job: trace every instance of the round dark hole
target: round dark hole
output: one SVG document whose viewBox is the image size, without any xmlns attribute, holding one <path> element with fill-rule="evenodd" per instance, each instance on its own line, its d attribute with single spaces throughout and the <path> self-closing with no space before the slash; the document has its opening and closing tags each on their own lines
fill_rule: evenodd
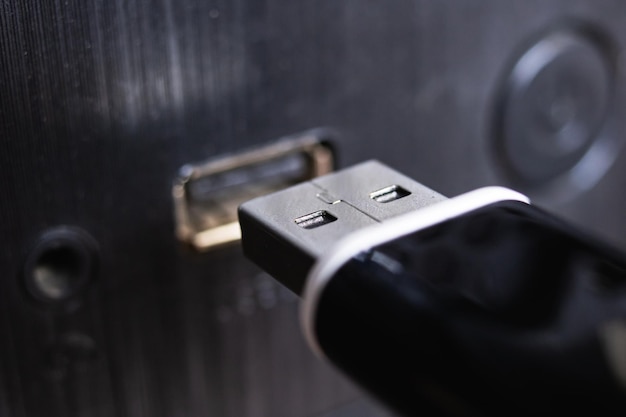
<svg viewBox="0 0 626 417">
<path fill-rule="evenodd" d="M 79 251 L 75 248 L 68 246 L 59 246 L 45 249 L 35 261 L 32 272 L 32 283 L 35 289 L 44 297 L 51 300 L 59 300 L 71 296 L 82 283 L 85 275 L 85 263 L 84 254 Z"/>
<path fill-rule="evenodd" d="M 94 276 L 97 262 L 96 255 L 97 247 L 93 238 L 81 229 L 71 227 L 61 226 L 44 232 L 26 260 L 24 272 L 24 284 L 28 292 L 38 300 L 66 305 L 66 301 L 73 300 Z"/>
</svg>

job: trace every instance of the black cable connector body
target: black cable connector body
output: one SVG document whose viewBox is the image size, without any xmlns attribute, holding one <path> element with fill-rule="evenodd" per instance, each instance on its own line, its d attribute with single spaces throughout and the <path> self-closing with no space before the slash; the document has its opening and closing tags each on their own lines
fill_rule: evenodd
<svg viewBox="0 0 626 417">
<path fill-rule="evenodd" d="M 403 415 L 492 416 L 565 415 L 569 414 L 622 415 L 626 412 L 626 257 L 619 251 L 532 205 L 525 196 L 505 188 L 489 187 L 448 199 L 378 162 L 368 162 L 243 204 L 239 210 L 245 254 L 302 298 L 302 323 L 308 342 L 318 355 L 325 357 L 373 395 Z"/>
</svg>

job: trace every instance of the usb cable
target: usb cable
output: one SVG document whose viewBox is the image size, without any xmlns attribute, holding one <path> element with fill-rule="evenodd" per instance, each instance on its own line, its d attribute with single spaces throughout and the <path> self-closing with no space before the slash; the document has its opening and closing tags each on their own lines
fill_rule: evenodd
<svg viewBox="0 0 626 417">
<path fill-rule="evenodd" d="M 483 188 L 449 199 L 374 160 L 244 203 L 239 210 L 244 254 L 302 298 L 301 320 L 306 339 L 317 355 L 331 362 L 386 405 L 403 415 L 485 416 L 517 416 L 592 413 L 596 415 L 624 415 L 626 408 L 626 257 L 617 250 L 531 204 L 526 196 L 502 187 Z"/>
</svg>

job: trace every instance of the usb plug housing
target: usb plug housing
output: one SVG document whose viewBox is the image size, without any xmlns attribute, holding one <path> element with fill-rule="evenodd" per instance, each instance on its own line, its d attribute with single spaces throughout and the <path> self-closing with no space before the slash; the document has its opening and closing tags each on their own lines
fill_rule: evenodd
<svg viewBox="0 0 626 417">
<path fill-rule="evenodd" d="M 239 209 L 239 217 L 242 233 L 242 242 L 245 255 L 291 290 L 300 295 L 309 271 L 316 260 L 335 243 L 353 232 L 439 202 L 447 198 L 377 161 L 369 161 L 244 203 Z"/>
<path fill-rule="evenodd" d="M 378 162 L 368 162 L 246 203 L 239 209 L 245 254 L 281 282 L 302 296 L 300 315 L 303 333 L 311 349 L 400 415 L 513 416 L 577 414 L 623 416 L 626 405 L 622 376 L 625 311 L 626 254 L 531 204 L 527 197 L 503 187 L 485 187 L 448 199 Z"/>
</svg>

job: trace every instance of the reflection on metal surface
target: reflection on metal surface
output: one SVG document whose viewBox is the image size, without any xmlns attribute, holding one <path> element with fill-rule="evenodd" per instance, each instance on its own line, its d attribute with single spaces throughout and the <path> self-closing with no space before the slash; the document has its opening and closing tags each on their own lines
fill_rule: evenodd
<svg viewBox="0 0 626 417">
<path fill-rule="evenodd" d="M 268 146 L 243 153 L 197 164 L 189 164 L 182 167 L 173 189 L 173 194 L 178 238 L 200 251 L 204 251 L 237 241 L 241 238 L 239 225 L 237 221 L 237 209 L 240 204 L 254 197 L 273 192 L 303 181 L 331 172 L 334 165 L 334 154 L 328 143 L 330 131 L 322 129 L 316 129 L 302 134 L 282 139 Z"/>
</svg>

